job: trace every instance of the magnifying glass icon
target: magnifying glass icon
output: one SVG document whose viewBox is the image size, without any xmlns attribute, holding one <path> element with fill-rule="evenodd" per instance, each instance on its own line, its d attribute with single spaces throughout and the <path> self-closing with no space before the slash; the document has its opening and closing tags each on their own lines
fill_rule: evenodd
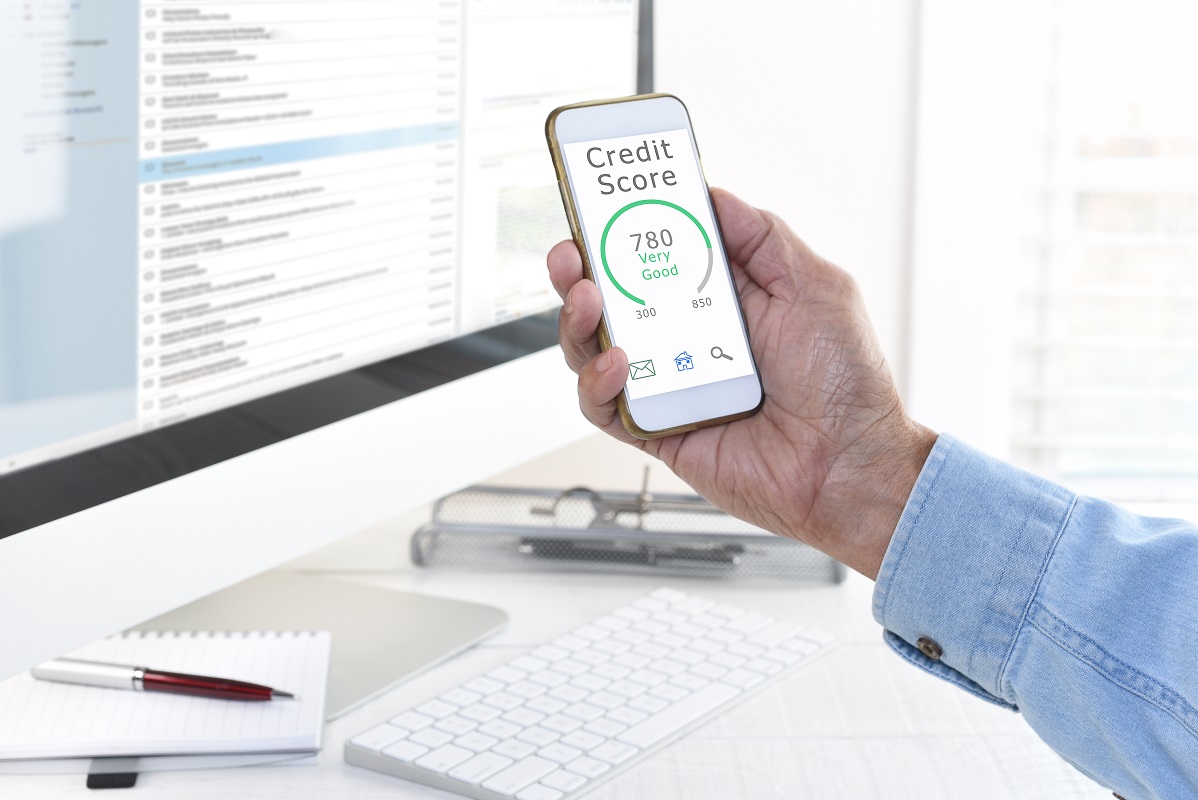
<svg viewBox="0 0 1198 800">
<path fill-rule="evenodd" d="M 723 358 L 729 360 L 734 360 L 733 357 L 727 354 L 719 346 L 715 346 L 711 349 L 710 353 L 713 358 Z"/>
</svg>

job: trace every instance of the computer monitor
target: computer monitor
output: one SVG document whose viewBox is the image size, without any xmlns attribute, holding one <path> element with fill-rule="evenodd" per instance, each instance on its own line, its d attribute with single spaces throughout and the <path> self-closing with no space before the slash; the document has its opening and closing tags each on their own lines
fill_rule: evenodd
<svg viewBox="0 0 1198 800">
<path fill-rule="evenodd" d="M 543 271 L 544 250 L 568 231 L 543 137 L 543 118 L 557 104 L 647 90 L 652 79 L 649 0 L 461 0 L 258 3 L 142 1 L 125 4 L 24 5 L 6 22 L 0 58 L 0 510 L 0 678 L 205 595 L 584 434 L 569 376 L 556 349 L 555 299 Z"/>
</svg>

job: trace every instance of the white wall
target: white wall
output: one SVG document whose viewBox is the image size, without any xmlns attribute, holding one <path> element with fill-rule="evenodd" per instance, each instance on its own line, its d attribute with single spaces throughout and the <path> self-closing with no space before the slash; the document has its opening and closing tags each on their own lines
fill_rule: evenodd
<svg viewBox="0 0 1198 800">
<path fill-rule="evenodd" d="M 905 374 L 916 65 L 917 0 L 735 0 L 655 0 L 656 89 L 677 94 L 690 108 L 709 181 L 781 215 L 819 253 L 852 272 L 861 285 L 887 356 L 901 383 Z"/>
</svg>

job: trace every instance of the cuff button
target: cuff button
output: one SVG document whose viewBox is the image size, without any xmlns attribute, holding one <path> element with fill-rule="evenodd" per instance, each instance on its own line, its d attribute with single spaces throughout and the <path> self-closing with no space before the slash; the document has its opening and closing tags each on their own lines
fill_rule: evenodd
<svg viewBox="0 0 1198 800">
<path fill-rule="evenodd" d="M 940 660 L 943 654 L 943 651 L 939 644 L 927 637 L 920 637 L 916 643 L 917 648 L 926 656 L 933 660 Z"/>
</svg>

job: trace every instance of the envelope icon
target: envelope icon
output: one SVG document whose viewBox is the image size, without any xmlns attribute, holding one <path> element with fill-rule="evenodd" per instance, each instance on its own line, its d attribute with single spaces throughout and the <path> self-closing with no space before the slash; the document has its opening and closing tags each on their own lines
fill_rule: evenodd
<svg viewBox="0 0 1198 800">
<path fill-rule="evenodd" d="M 642 361 L 630 362 L 630 376 L 632 380 L 636 380 L 655 376 L 655 368 L 652 360 L 644 360 Z"/>
</svg>

